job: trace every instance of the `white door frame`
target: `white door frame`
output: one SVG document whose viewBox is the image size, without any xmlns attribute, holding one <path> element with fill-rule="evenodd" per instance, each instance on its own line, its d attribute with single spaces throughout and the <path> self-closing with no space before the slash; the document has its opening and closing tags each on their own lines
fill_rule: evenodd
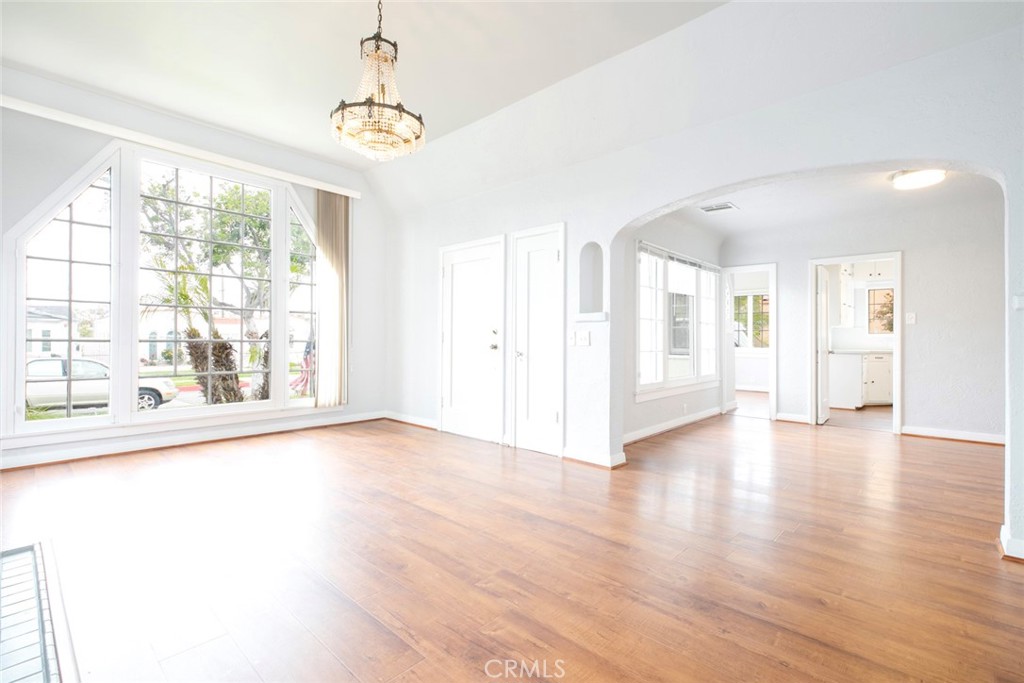
<svg viewBox="0 0 1024 683">
<path fill-rule="evenodd" d="M 438 431 L 447 431 L 444 421 L 444 377 L 447 364 L 443 339 L 444 329 L 444 312 L 446 304 L 444 293 L 444 264 L 445 256 L 450 253 L 476 247 L 495 245 L 500 247 L 501 255 L 499 267 L 503 269 L 500 279 L 502 283 L 501 304 L 505 309 L 499 317 L 501 321 L 506 321 L 508 292 L 505 269 L 507 257 L 505 234 L 492 237 L 444 246 L 439 249 L 438 258 L 438 282 L 437 299 L 440 303 L 437 314 L 438 336 L 438 353 L 441 357 L 438 366 L 438 380 L 439 400 Z M 506 341 L 507 337 L 507 322 L 497 336 L 497 342 L 506 352 L 502 356 L 503 369 L 500 376 L 502 384 L 500 390 L 504 401 L 507 389 L 507 378 L 508 368 Z M 501 428 L 495 437 L 499 438 L 508 430 L 504 413 L 507 411 L 502 411 L 501 420 Z"/>
<path fill-rule="evenodd" d="M 559 386 L 560 398 L 557 402 L 560 407 L 560 443 L 557 449 L 558 458 L 564 456 L 565 436 L 565 411 L 566 303 L 566 272 L 565 223 L 555 223 L 511 233 L 508 252 L 510 264 L 507 269 L 506 339 L 515 341 L 517 332 L 515 319 L 516 303 L 516 266 L 517 244 L 520 239 L 551 233 L 558 233 L 559 261 L 561 265 L 561 294 L 559 298 L 559 307 L 561 324 L 559 364 Z M 505 419 L 505 444 L 515 447 L 516 423 L 516 368 L 513 344 L 506 343 L 505 366 L 506 370 Z"/>
<path fill-rule="evenodd" d="M 902 251 L 813 259 L 809 263 L 808 295 L 809 331 L 809 388 L 808 392 L 809 424 L 817 425 L 817 371 L 816 367 L 817 347 L 817 339 L 815 321 L 816 299 L 816 266 L 891 259 L 894 261 L 893 364 L 893 419 L 892 432 L 896 434 L 902 433 L 903 419 L 903 375 L 902 371 L 903 335 Z"/>
<path fill-rule="evenodd" d="M 769 315 L 770 327 L 769 368 L 769 419 L 773 421 L 777 419 L 778 403 L 777 399 L 778 389 L 778 343 L 780 326 L 778 320 L 777 275 L 777 263 L 772 263 L 735 266 L 721 268 L 723 275 L 731 276 L 737 273 L 758 272 L 768 272 Z M 725 335 L 728 352 L 734 352 L 731 325 Z M 729 322 L 733 320 L 733 302 L 729 301 L 727 305 Z M 735 393 L 735 365 L 731 376 Z M 733 296 L 736 296 L 735 287 L 731 288 Z"/>
<path fill-rule="evenodd" d="M 823 338 L 827 348 L 829 336 L 829 327 L 830 281 L 827 266 L 819 264 L 815 268 L 815 306 L 813 312 L 813 321 L 815 332 L 815 357 L 814 361 L 815 371 L 815 421 L 811 424 L 824 425 L 831 417 L 830 384 L 830 350 L 820 348 Z"/>
</svg>

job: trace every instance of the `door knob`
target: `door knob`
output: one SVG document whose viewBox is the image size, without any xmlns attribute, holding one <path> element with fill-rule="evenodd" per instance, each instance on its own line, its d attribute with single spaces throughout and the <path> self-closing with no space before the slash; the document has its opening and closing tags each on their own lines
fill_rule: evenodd
<svg viewBox="0 0 1024 683">
<path fill-rule="evenodd" d="M 517 359 L 522 359 L 524 356 L 523 352 L 519 351 L 517 351 L 516 350 L 515 355 Z"/>
<path fill-rule="evenodd" d="M 496 343 L 492 343 L 489 348 L 492 350 L 496 350 L 498 349 L 498 345 Z"/>
</svg>

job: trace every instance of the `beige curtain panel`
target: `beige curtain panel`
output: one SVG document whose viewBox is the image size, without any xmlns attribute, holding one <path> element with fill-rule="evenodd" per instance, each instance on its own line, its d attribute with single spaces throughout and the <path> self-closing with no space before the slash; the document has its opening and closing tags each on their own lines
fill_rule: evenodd
<svg viewBox="0 0 1024 683">
<path fill-rule="evenodd" d="M 349 256 L 349 197 L 317 190 L 317 244 L 319 251 L 317 274 L 319 332 L 317 348 L 317 382 L 316 403 L 318 407 L 339 406 L 347 401 L 346 382 L 348 321 L 347 298 Z"/>
</svg>

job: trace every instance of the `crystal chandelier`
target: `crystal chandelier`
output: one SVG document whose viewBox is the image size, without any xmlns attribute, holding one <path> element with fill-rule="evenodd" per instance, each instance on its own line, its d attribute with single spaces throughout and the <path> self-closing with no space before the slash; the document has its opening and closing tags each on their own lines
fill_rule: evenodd
<svg viewBox="0 0 1024 683">
<path fill-rule="evenodd" d="M 360 50 L 363 63 L 363 73 L 354 101 L 346 103 L 343 99 L 331 113 L 331 119 L 334 138 L 343 145 L 374 160 L 385 161 L 417 151 L 425 145 L 425 129 L 422 117 L 405 109 L 398 91 L 395 76 L 398 48 L 397 43 L 382 37 L 382 1 L 378 0 L 378 27 L 375 35 L 360 40 Z"/>
</svg>

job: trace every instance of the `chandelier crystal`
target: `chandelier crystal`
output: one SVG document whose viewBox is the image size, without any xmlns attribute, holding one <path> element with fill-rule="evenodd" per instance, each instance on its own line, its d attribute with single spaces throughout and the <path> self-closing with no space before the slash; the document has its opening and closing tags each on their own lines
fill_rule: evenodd
<svg viewBox="0 0 1024 683">
<path fill-rule="evenodd" d="M 343 101 L 330 113 L 334 138 L 343 145 L 374 160 L 385 161 L 417 151 L 425 145 L 425 128 L 422 116 L 408 111 L 402 103 L 396 83 L 395 73 L 398 51 L 398 43 L 382 37 L 382 2 L 378 0 L 378 28 L 375 34 L 359 41 L 363 71 L 356 95 L 351 102 Z"/>
</svg>

